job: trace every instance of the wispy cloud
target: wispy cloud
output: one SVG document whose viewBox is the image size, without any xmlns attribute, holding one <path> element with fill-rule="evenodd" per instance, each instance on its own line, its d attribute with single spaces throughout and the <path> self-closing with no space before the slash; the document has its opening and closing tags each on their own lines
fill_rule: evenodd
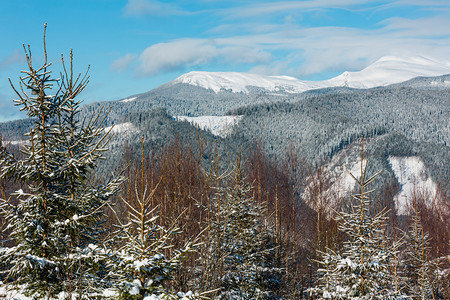
<svg viewBox="0 0 450 300">
<path fill-rule="evenodd" d="M 204 38 L 182 38 L 152 45 L 140 53 L 138 71 L 141 76 L 154 76 L 162 72 L 187 69 L 207 65 L 212 66 L 226 63 L 247 64 L 250 71 L 269 74 L 282 74 L 300 77 L 306 77 L 324 72 L 340 72 L 346 70 L 358 70 L 381 57 L 388 55 L 408 56 L 421 55 L 450 60 L 450 18 L 442 11 L 448 11 L 450 5 L 446 1 L 434 0 L 425 3 L 418 1 L 343 0 L 339 1 L 325 0 L 312 0 L 308 1 L 274 1 L 231 5 L 231 7 L 216 9 L 212 14 L 219 19 L 203 32 Z M 352 23 L 345 20 L 339 20 L 338 25 L 333 26 L 333 21 L 322 23 L 323 10 L 332 15 L 336 9 L 358 14 L 362 22 L 370 20 L 371 24 Z M 318 15 L 309 16 L 309 23 L 294 19 L 293 15 L 302 14 L 306 11 L 317 11 Z M 404 5 L 418 13 L 412 15 L 396 14 Z"/>
<path fill-rule="evenodd" d="M 447 0 L 432 0 L 428 1 L 414 0 L 393 0 L 389 1 L 371 0 L 307 0 L 305 1 L 262 1 L 255 3 L 241 5 L 222 10 L 221 14 L 226 15 L 230 18 L 246 18 L 255 16 L 259 17 L 267 15 L 271 15 L 281 13 L 287 13 L 295 11 L 301 12 L 319 10 L 333 10 L 338 9 L 354 11 L 367 11 L 377 9 L 384 9 L 405 6 L 412 7 L 410 6 L 421 7 L 427 9 L 443 8 L 448 7 L 449 4 Z"/>
<path fill-rule="evenodd" d="M 127 54 L 124 56 L 119 58 L 112 62 L 111 66 L 111 70 L 116 71 L 123 71 L 125 70 L 136 60 L 137 56 L 136 54 Z"/>
<path fill-rule="evenodd" d="M 17 64 L 19 64 L 25 62 L 25 57 L 23 52 L 16 48 L 17 49 L 14 49 L 12 53 L 0 61 L 0 70 L 6 69 L 7 68 L 12 65 Z"/>
<path fill-rule="evenodd" d="M 24 118 L 25 117 L 25 113 L 20 111 L 19 108 L 14 105 L 12 100 L 13 98 L 12 96 L 0 93 L 0 122 L 4 122 L 16 119 Z"/>
<path fill-rule="evenodd" d="M 150 15 L 157 16 L 180 15 L 187 15 L 191 13 L 182 9 L 178 6 L 174 4 L 170 3 L 165 3 L 154 0 L 129 0 L 123 10 L 124 16 L 139 16 Z"/>
</svg>

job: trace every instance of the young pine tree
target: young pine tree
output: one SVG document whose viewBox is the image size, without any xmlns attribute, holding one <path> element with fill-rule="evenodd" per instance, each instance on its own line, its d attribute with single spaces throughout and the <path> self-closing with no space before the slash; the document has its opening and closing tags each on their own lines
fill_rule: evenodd
<svg viewBox="0 0 450 300">
<path fill-rule="evenodd" d="M 16 284 L 25 284 L 26 294 L 41 298 L 63 292 L 73 292 L 82 293 L 84 288 L 95 292 L 95 272 L 96 262 L 92 244 L 97 244 L 102 209 L 110 196 L 118 190 L 121 178 L 117 177 L 105 184 L 94 186 L 90 184 L 90 177 L 106 148 L 108 134 L 104 132 L 99 115 L 94 116 L 86 122 L 81 122 L 77 116 L 81 101 L 76 99 L 88 83 L 87 71 L 84 76 L 74 76 L 72 52 L 70 56 L 70 65 L 68 69 L 62 59 L 64 69 L 60 79 L 53 79 L 47 57 L 44 29 L 44 64 L 36 69 L 32 64 L 31 51 L 24 46 L 28 68 L 20 79 L 20 89 L 16 89 L 11 83 L 19 98 L 15 102 L 35 122 L 27 136 L 29 141 L 22 149 L 23 158 L 19 161 L 2 147 L 0 160 L 1 166 L 0 178 L 11 178 L 21 183 L 25 187 L 13 193 L 6 199 L 0 199 L 0 208 L 11 231 L 10 237 L 14 243 L 13 247 L 3 249 L 0 255 L 0 260 L 8 265 L 7 274 Z"/>
<path fill-rule="evenodd" d="M 367 191 L 368 185 L 374 181 L 379 173 L 367 179 L 366 175 L 367 163 L 364 167 L 363 146 L 361 152 L 361 171 L 359 179 L 350 173 L 360 189 L 360 193 L 352 196 L 355 201 L 350 204 L 346 211 L 338 212 L 336 220 L 339 224 L 339 230 L 345 233 L 348 237 L 341 252 L 337 253 L 329 249 L 319 253 L 322 258 L 319 263 L 322 267 L 318 270 L 319 276 L 317 286 L 309 290 L 320 299 L 397 299 L 401 294 L 395 284 L 395 279 L 392 270 L 395 266 L 394 260 L 398 250 L 398 242 L 390 243 L 384 230 L 388 218 L 387 211 L 383 210 L 374 216 L 369 215 L 371 201 L 367 195 L 374 191 Z"/>
</svg>

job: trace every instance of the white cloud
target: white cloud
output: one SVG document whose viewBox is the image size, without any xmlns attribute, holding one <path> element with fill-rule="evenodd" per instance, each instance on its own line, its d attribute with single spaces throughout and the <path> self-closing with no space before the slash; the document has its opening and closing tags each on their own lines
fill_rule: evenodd
<svg viewBox="0 0 450 300">
<path fill-rule="evenodd" d="M 450 61 L 450 18 L 448 18 L 449 5 L 447 1 L 433 0 L 429 2 L 409 1 L 344 0 L 340 1 L 324 0 L 310 0 L 308 1 L 278 1 L 247 4 L 236 3 L 227 8 L 209 11 L 217 20 L 214 27 L 206 28 L 203 34 L 206 38 L 193 39 L 189 38 L 176 39 L 166 43 L 154 44 L 143 51 L 139 57 L 138 73 L 144 76 L 152 76 L 168 71 L 192 69 L 206 65 L 243 64 L 253 72 L 268 74 L 281 74 L 304 78 L 324 72 L 333 73 L 359 70 L 383 56 L 389 55 L 404 56 L 421 55 Z M 371 24 L 361 24 L 340 20 L 339 26 L 324 26 L 318 24 L 333 24 L 333 21 L 321 22 L 322 12 L 328 17 L 333 16 L 335 9 L 345 10 L 350 14 L 366 15 Z M 396 12 L 405 7 L 415 10 L 417 16 L 408 18 L 408 13 L 400 14 Z M 301 19 L 305 11 L 317 11 L 320 15 L 309 16 L 307 25 Z M 136 0 L 135 4 L 149 1 Z"/>
<path fill-rule="evenodd" d="M 140 64 L 138 72 L 143 75 L 152 76 L 164 71 L 171 71 L 187 67 L 206 63 L 211 61 L 217 54 L 217 50 L 214 44 L 206 40 L 196 39 L 183 39 L 167 43 L 159 43 L 149 47 L 143 51 L 139 58 Z"/>
<path fill-rule="evenodd" d="M 133 54 L 126 54 L 126 55 L 113 61 L 111 65 L 111 70 L 118 71 L 123 71 L 127 69 L 135 60 L 137 57 L 137 55 Z"/>
<path fill-rule="evenodd" d="M 259 49 L 232 45 L 230 46 L 225 46 L 224 48 L 218 49 L 218 54 L 217 59 L 222 59 L 227 62 L 234 63 L 252 64 L 255 63 L 264 63 L 269 61 L 273 58 L 271 54 L 267 51 Z"/>
<path fill-rule="evenodd" d="M 383 21 L 381 24 L 385 25 L 385 29 L 387 30 L 400 32 L 403 35 L 409 34 L 409 36 L 413 36 L 417 37 L 420 36 L 430 38 L 450 36 L 448 28 L 450 28 L 450 21 L 449 17 L 437 16 L 434 17 L 423 18 L 413 19 L 409 19 L 397 17 L 389 18 Z"/>
<path fill-rule="evenodd" d="M 270 52 L 258 49 L 254 49 L 231 44 L 218 44 L 215 40 L 205 39 L 182 39 L 166 43 L 159 43 L 151 46 L 144 50 L 139 58 L 140 64 L 138 68 L 138 74 L 146 76 L 153 76 L 161 72 L 169 71 L 180 70 L 194 66 L 199 66 L 216 61 L 236 64 L 241 63 L 248 64 L 266 62 L 271 58 Z"/>
<path fill-rule="evenodd" d="M 433 16 L 413 20 L 397 18 L 385 20 L 372 29 L 363 29 L 348 27 L 314 27 L 306 28 L 299 25 L 273 25 L 263 32 L 259 29 L 252 31 L 249 24 L 248 30 L 243 29 L 246 35 L 233 36 L 217 40 L 218 42 L 228 44 L 238 44 L 251 49 L 272 53 L 274 59 L 268 64 L 253 66 L 252 71 L 268 74 L 285 74 L 299 77 L 312 75 L 327 71 L 359 70 L 383 56 L 388 55 L 410 56 L 419 55 L 450 61 L 450 33 L 447 29 L 450 25 L 450 20 L 439 16 Z M 282 51 L 283 55 L 275 54 Z M 256 25 L 251 23 L 251 27 Z"/>
</svg>

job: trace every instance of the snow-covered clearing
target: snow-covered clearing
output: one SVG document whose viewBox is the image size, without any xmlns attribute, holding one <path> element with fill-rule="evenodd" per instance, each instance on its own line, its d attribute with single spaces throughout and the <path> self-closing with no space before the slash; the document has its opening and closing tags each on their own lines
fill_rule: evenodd
<svg viewBox="0 0 450 300">
<path fill-rule="evenodd" d="M 131 102 L 137 99 L 137 97 L 129 97 L 131 98 L 127 98 L 120 101 L 121 102 Z"/>
<path fill-rule="evenodd" d="M 437 186 L 430 177 L 426 176 L 426 170 L 423 162 L 420 158 L 415 156 L 409 157 L 403 157 L 389 156 L 389 162 L 394 173 L 400 185 L 400 192 L 395 197 L 397 213 L 401 215 L 407 214 L 408 203 L 414 199 L 414 190 L 424 192 L 429 195 L 429 202 L 436 197 L 436 192 Z"/>
<path fill-rule="evenodd" d="M 127 123 L 116 124 L 113 126 L 106 127 L 104 130 L 107 132 L 110 130 L 111 130 L 111 133 L 118 134 L 120 133 L 133 132 L 137 131 L 137 128 L 130 122 L 125 122 Z M 112 130 L 110 129 L 112 128 Z"/>
<path fill-rule="evenodd" d="M 198 117 L 178 116 L 174 116 L 175 120 L 180 121 L 187 121 L 203 130 L 209 130 L 213 134 L 217 136 L 224 137 L 232 133 L 233 127 L 239 123 L 243 116 L 202 116 Z"/>
</svg>

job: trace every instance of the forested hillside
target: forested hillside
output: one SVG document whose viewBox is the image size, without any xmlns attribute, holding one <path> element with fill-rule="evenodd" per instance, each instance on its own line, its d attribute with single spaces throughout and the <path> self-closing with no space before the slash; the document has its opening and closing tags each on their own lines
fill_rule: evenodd
<svg viewBox="0 0 450 300">
<path fill-rule="evenodd" d="M 315 299 L 448 299 L 450 294 L 449 235 L 449 144 L 450 90 L 446 84 L 447 77 L 415 79 L 403 84 L 364 90 L 341 87 L 310 91 L 301 94 L 275 93 L 249 87 L 249 93 L 216 92 L 184 84 L 169 85 L 119 101 L 83 105 L 79 98 L 88 81 L 87 73 L 78 77 L 72 71 L 72 54 L 61 79 L 53 79 L 46 56 L 42 66 L 35 68 L 27 51 L 28 70 L 23 72 L 20 83 L 32 92 L 16 89 L 19 104 L 31 118 L 1 124 L 2 142 L 0 156 L 0 298 L 37 299 Z M 177 115 L 208 115 L 243 115 L 230 135 L 220 137 L 173 117 Z M 402 194 L 402 188 L 412 183 L 412 190 Z M 432 182 L 427 186 L 415 186 L 416 182 Z M 59 82 L 57 93 L 51 82 Z"/>
<path fill-rule="evenodd" d="M 274 103 L 244 107 L 230 112 L 245 116 L 235 129 L 235 137 L 244 141 L 261 141 L 269 154 L 281 154 L 291 142 L 300 146 L 304 155 L 315 164 L 328 161 L 337 153 L 362 135 L 375 138 L 368 145 L 374 149 L 372 154 L 380 160 L 378 167 L 389 170 L 385 161 L 389 155 L 402 156 L 420 156 L 426 164 L 431 176 L 438 182 L 443 183 L 448 191 L 450 156 L 449 148 L 450 106 L 450 89 L 428 90 L 400 87 L 393 88 L 379 88 L 363 91 L 358 90 L 346 92 L 330 93 L 305 99 L 291 96 L 288 103 Z"/>
</svg>

